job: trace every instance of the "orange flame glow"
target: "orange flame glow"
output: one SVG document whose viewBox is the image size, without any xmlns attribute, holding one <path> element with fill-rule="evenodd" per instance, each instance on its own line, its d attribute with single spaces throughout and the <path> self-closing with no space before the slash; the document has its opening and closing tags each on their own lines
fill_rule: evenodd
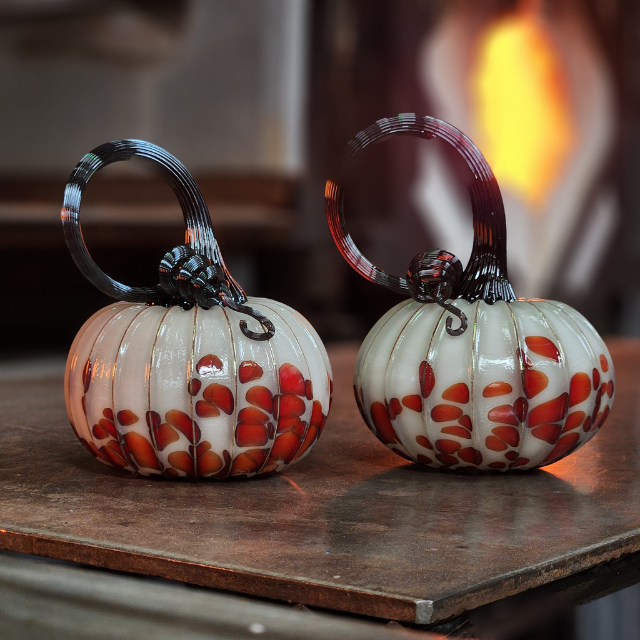
<svg viewBox="0 0 640 640">
<path fill-rule="evenodd" d="M 543 206 L 561 174 L 574 145 L 576 135 L 571 116 L 571 108 L 562 61 L 543 21 L 535 9 L 535 2 L 533 7 L 527 6 L 508 16 L 495 21 L 480 35 L 475 66 L 471 72 L 473 98 L 479 145 L 493 169 L 499 183 L 518 194 L 535 210 Z"/>
</svg>

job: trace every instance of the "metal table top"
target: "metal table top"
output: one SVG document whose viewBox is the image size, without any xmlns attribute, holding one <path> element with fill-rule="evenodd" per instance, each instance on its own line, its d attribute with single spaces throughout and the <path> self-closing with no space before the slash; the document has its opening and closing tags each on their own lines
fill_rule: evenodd
<svg viewBox="0 0 640 640">
<path fill-rule="evenodd" d="M 56 558 L 358 614 L 426 624 L 584 570 L 640 549 L 640 367 L 640 341 L 610 341 L 617 376 L 617 397 L 604 429 L 579 452 L 543 470 L 523 473 L 466 476 L 421 469 L 402 460 L 377 441 L 360 419 L 352 394 L 351 377 L 357 346 L 340 346 L 329 349 L 335 376 L 334 404 L 322 438 L 308 457 L 282 475 L 232 482 L 179 482 L 138 477 L 100 465 L 77 441 L 65 417 L 61 375 L 22 365 L 14 378 L 5 366 L 0 389 L 0 548 Z"/>
</svg>

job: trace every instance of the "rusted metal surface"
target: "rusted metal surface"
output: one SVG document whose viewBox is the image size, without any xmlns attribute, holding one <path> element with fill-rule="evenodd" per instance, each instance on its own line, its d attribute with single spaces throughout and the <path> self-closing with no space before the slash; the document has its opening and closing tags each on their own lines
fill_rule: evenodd
<svg viewBox="0 0 640 640">
<path fill-rule="evenodd" d="M 618 377 L 616 402 L 604 428 L 590 443 L 569 458 L 540 471 L 507 475 L 463 476 L 423 470 L 400 459 L 378 442 L 363 424 L 352 397 L 351 374 L 356 352 L 353 346 L 330 350 L 336 380 L 334 405 L 323 436 L 309 457 L 282 475 L 237 482 L 175 482 L 134 477 L 100 465 L 79 445 L 66 421 L 60 378 L 2 381 L 0 392 L 0 547 L 126 571 L 161 576 L 212 587 L 366 615 L 420 623 L 436 622 L 498 599 L 565 577 L 640 550 L 640 405 L 636 382 L 640 377 L 640 342 L 618 341 L 610 343 Z"/>
</svg>

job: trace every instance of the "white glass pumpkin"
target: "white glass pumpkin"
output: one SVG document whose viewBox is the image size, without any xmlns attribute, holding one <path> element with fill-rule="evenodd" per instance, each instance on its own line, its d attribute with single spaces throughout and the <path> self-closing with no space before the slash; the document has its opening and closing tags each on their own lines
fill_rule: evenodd
<svg viewBox="0 0 640 640">
<path fill-rule="evenodd" d="M 399 133 L 428 138 L 441 137 L 461 152 L 473 170 L 475 181 L 471 189 L 474 220 L 474 249 L 464 274 L 456 257 L 439 250 L 415 256 L 405 279 L 384 274 L 360 254 L 345 228 L 341 187 L 329 180 L 326 193 L 327 215 L 334 240 L 349 263 L 367 279 L 414 298 L 397 305 L 378 321 L 361 346 L 354 373 L 354 389 L 358 406 L 367 425 L 382 442 L 404 458 L 433 467 L 460 470 L 491 470 L 528 469 L 556 462 L 588 441 L 602 426 L 611 409 L 615 388 L 614 368 L 607 347 L 591 324 L 579 313 L 563 303 L 541 300 L 516 300 L 506 275 L 506 224 L 499 188 L 484 158 L 471 141 L 451 125 L 432 118 L 406 114 L 382 121 L 357 136 L 346 149 L 351 153 Z M 454 314 L 462 325 L 453 330 Z"/>
<path fill-rule="evenodd" d="M 98 147 L 78 164 L 68 184 L 62 213 L 66 237 L 74 259 L 85 275 L 105 293 L 126 299 L 96 312 L 79 331 L 69 353 L 65 378 L 65 398 L 69 419 L 79 440 L 100 462 L 145 475 L 160 474 L 168 477 L 223 478 L 279 471 L 307 455 L 322 431 L 330 407 L 332 387 L 330 364 L 324 346 L 311 325 L 298 313 L 277 301 L 247 297 L 226 271 L 211 229 L 208 212 L 197 186 L 186 170 L 168 153 L 143 141 L 119 141 Z M 92 173 L 115 160 L 129 159 L 134 154 L 153 158 L 170 169 L 173 186 L 183 206 L 189 244 L 169 252 L 161 264 L 161 286 L 152 289 L 132 288 L 114 282 L 93 263 L 82 240 L 79 223 L 80 196 Z"/>
</svg>

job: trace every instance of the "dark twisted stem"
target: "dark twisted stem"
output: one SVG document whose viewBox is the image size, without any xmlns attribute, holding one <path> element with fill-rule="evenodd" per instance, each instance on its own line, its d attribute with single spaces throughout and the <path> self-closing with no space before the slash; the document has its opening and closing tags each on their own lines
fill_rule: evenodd
<svg viewBox="0 0 640 640">
<path fill-rule="evenodd" d="M 462 267 L 459 259 L 449 252 L 437 249 L 421 253 L 414 257 L 409 266 L 406 279 L 408 283 L 409 291 L 414 300 L 424 303 L 436 303 L 460 319 L 461 324 L 458 329 L 452 329 L 452 318 L 448 317 L 446 321 L 446 328 L 448 335 L 457 336 L 465 332 L 468 326 L 466 314 L 452 304 L 446 301 L 451 298 L 454 289 L 461 279 L 463 274 Z"/>
<path fill-rule="evenodd" d="M 503 202 L 497 182 L 491 169 L 482 154 L 469 138 L 456 128 L 445 122 L 428 116 L 422 117 L 412 114 L 401 114 L 396 117 L 382 119 L 358 134 L 346 147 L 345 156 L 349 158 L 361 150 L 398 135 L 413 136 L 428 139 L 438 137 L 452 145 L 462 156 L 471 170 L 474 178 L 470 191 L 473 215 L 474 241 L 471 257 L 459 281 L 453 289 L 452 297 L 465 299 L 470 302 L 480 299 L 492 304 L 499 300 L 514 301 L 516 297 L 508 279 L 506 259 L 506 224 Z M 326 185 L 325 195 L 326 213 L 331 233 L 337 246 L 348 263 L 365 278 L 401 294 L 409 294 L 408 279 L 388 274 L 374 265 L 360 252 L 347 230 L 344 214 L 344 196 L 342 187 L 330 179 Z"/>
<path fill-rule="evenodd" d="M 233 300 L 229 299 L 222 293 L 222 298 L 226 306 L 237 312 L 248 315 L 258 320 L 267 331 L 263 333 L 258 333 L 248 329 L 247 321 L 243 320 L 239 322 L 240 329 L 244 335 L 253 340 L 260 341 L 269 340 L 275 333 L 275 328 L 272 322 L 265 316 L 261 314 L 251 307 L 244 305 L 236 304 Z"/>
<path fill-rule="evenodd" d="M 468 320 L 465 313 L 447 301 L 451 295 L 451 289 L 450 285 L 444 285 L 438 287 L 434 296 L 435 301 L 438 305 L 457 317 L 460 321 L 460 326 L 456 329 L 452 329 L 452 317 L 447 317 L 445 325 L 447 333 L 452 336 L 458 336 L 463 334 L 466 330 L 468 326 Z"/>
<path fill-rule="evenodd" d="M 251 307 L 241 303 L 245 301 L 234 298 L 234 290 L 225 272 L 208 257 L 197 254 L 188 245 L 181 245 L 166 253 L 159 265 L 160 285 L 169 296 L 184 308 L 189 308 L 196 304 L 207 310 L 215 305 L 223 306 L 252 317 L 259 321 L 266 330 L 263 334 L 249 330 L 245 319 L 238 322 L 242 333 L 250 339 L 259 341 L 268 340 L 275 334 L 275 327 L 269 319 Z"/>
<path fill-rule="evenodd" d="M 84 156 L 73 171 L 66 186 L 61 216 L 65 238 L 73 259 L 80 270 L 94 285 L 104 293 L 119 300 L 160 304 L 166 303 L 166 287 L 158 285 L 151 287 L 133 287 L 117 282 L 101 270 L 91 257 L 84 242 L 80 222 L 80 207 L 83 194 L 91 178 L 95 173 L 111 163 L 130 160 L 134 156 L 144 157 L 154 161 L 161 167 L 180 204 L 187 227 L 186 242 L 194 252 L 205 257 L 224 272 L 234 299 L 241 303 L 247 300 L 245 293 L 226 268 L 212 229 L 209 212 L 199 187 L 187 169 L 172 155 L 160 147 L 142 140 L 126 139 L 105 143 Z"/>
</svg>

